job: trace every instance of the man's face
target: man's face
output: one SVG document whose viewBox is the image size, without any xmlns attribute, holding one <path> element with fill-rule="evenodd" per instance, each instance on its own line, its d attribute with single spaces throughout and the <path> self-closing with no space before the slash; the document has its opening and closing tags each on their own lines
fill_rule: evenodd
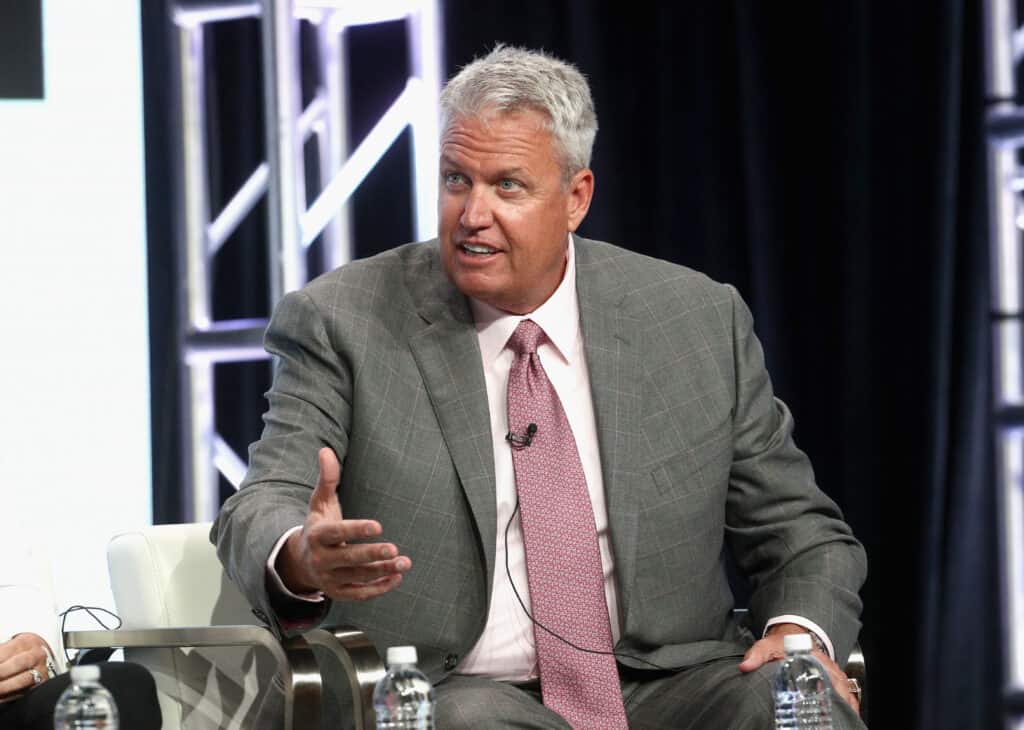
<svg viewBox="0 0 1024 730">
<path fill-rule="evenodd" d="M 550 133 L 542 128 L 543 118 L 539 112 L 526 111 L 475 118 L 456 118 L 441 140 L 439 212 L 439 233 L 442 259 L 447 275 L 461 292 L 505 311 L 524 315 L 539 307 L 560 284 L 565 268 L 568 231 L 575 231 L 587 212 L 594 186 L 591 170 L 578 171 L 567 186 L 563 186 L 560 161 Z"/>
</svg>

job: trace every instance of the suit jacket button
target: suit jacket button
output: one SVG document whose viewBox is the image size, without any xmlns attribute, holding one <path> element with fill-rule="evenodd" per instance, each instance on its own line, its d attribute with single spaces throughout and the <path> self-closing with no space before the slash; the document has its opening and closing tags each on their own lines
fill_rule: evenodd
<svg viewBox="0 0 1024 730">
<path fill-rule="evenodd" d="M 454 670 L 457 664 L 458 660 L 458 655 L 454 654 L 446 654 L 443 661 L 443 666 L 446 671 L 450 671 Z"/>
</svg>

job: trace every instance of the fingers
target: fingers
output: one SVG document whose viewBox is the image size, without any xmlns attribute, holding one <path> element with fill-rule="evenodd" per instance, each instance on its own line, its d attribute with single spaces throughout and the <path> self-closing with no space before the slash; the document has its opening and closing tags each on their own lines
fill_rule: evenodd
<svg viewBox="0 0 1024 730">
<path fill-rule="evenodd" d="M 411 562 L 406 556 L 398 556 L 392 559 L 343 566 L 331 569 L 323 583 L 325 594 L 336 600 L 360 601 L 375 597 L 395 588 L 401 583 L 402 575 L 411 568 Z M 379 546 L 357 546 L 377 548 Z"/>
<path fill-rule="evenodd" d="M 0 666 L 9 659 L 24 650 L 20 640 L 21 637 L 17 636 L 9 640 L 0 642 Z M 0 674 L 0 681 L 5 677 Z"/>
<path fill-rule="evenodd" d="M 6 698 L 32 688 L 36 684 L 30 670 L 35 669 L 43 679 L 47 678 L 46 665 L 47 655 L 43 641 L 33 634 L 21 634 L 3 644 L 7 658 L 0 663 L 0 699 Z"/>
<path fill-rule="evenodd" d="M 833 683 L 833 687 L 835 694 L 839 695 L 859 716 L 860 712 L 860 701 L 849 689 L 848 681 L 844 679 L 841 684 L 837 684 Z"/>
<path fill-rule="evenodd" d="M 0 682 L 0 699 L 6 699 L 11 698 L 28 690 L 35 686 L 34 678 L 27 669 L 10 678 Z"/>
<path fill-rule="evenodd" d="M 339 523 L 318 525 L 311 528 L 308 538 L 308 562 L 315 584 L 329 596 L 338 600 L 365 600 L 392 589 L 400 583 L 402 574 L 411 569 L 411 559 L 401 554 L 393 543 L 350 543 L 351 539 L 380 535 L 380 524 L 370 520 L 345 520 Z"/>
<path fill-rule="evenodd" d="M 332 547 L 355 541 L 379 536 L 382 532 L 381 524 L 375 520 L 343 520 L 339 518 L 337 521 L 315 521 L 307 527 L 306 533 L 308 541 L 314 546 Z"/>
<path fill-rule="evenodd" d="M 850 682 L 848 677 L 833 660 L 819 651 L 812 652 L 826 670 L 829 676 L 834 692 L 838 695 L 859 714 L 860 712 L 860 703 L 858 698 L 850 689 Z"/>
<path fill-rule="evenodd" d="M 844 673 L 840 672 L 838 677 L 829 672 L 829 676 L 831 681 L 834 693 L 843 699 L 855 712 L 860 713 L 860 702 L 856 695 L 850 690 L 849 680 Z"/>
<path fill-rule="evenodd" d="M 397 549 L 392 545 L 360 545 L 340 547 L 314 558 L 314 569 L 324 589 L 355 583 L 368 583 L 394 575 L 400 575 L 411 569 L 411 562 L 408 557 L 397 555 Z M 387 555 L 387 559 L 375 559 Z"/>
<path fill-rule="evenodd" d="M 842 690 L 848 692 L 848 680 L 847 676 L 833 660 L 825 654 L 818 650 L 816 650 L 811 653 L 821 664 L 828 674 L 833 687 L 838 691 Z"/>
<path fill-rule="evenodd" d="M 329 585 L 370 583 L 394 575 L 400 575 L 408 571 L 410 564 L 408 558 L 400 557 L 390 561 L 382 561 L 348 567 L 336 568 L 330 572 Z"/>
<path fill-rule="evenodd" d="M 817 650 L 811 653 L 820 662 L 827 672 L 832 683 L 837 689 L 841 686 L 844 690 L 848 688 L 847 676 L 830 657 Z"/>
<path fill-rule="evenodd" d="M 364 601 L 381 595 L 397 587 L 401 582 L 402 574 L 393 574 L 370 583 L 340 584 L 332 587 L 324 593 L 332 599 L 342 601 Z"/>
<path fill-rule="evenodd" d="M 337 489 L 340 478 L 340 466 L 333 450 L 325 447 L 318 452 L 318 456 L 320 475 L 316 486 L 310 498 L 309 509 L 310 515 L 340 522 L 342 518 L 341 506 L 337 494 Z"/>
<path fill-rule="evenodd" d="M 390 543 L 369 543 L 343 544 L 318 544 L 312 558 L 313 566 L 317 572 L 327 572 L 339 568 L 354 567 L 379 561 L 387 561 L 400 556 L 396 547 Z"/>
<path fill-rule="evenodd" d="M 786 656 L 782 646 L 782 640 L 780 636 L 768 636 L 754 643 L 748 650 L 739 666 L 740 672 L 751 672 L 769 662 L 781 660 Z"/>
</svg>

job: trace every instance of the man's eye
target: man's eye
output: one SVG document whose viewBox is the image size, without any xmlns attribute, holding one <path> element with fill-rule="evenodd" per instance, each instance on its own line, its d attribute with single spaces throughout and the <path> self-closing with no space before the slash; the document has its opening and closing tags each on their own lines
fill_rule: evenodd
<svg viewBox="0 0 1024 730">
<path fill-rule="evenodd" d="M 465 183 L 465 177 L 460 173 L 446 173 L 444 178 L 446 186 L 457 186 Z"/>
<path fill-rule="evenodd" d="M 519 188 L 519 183 L 514 180 L 508 179 L 502 179 L 499 183 L 500 189 L 504 191 L 511 191 L 515 190 Z"/>
</svg>

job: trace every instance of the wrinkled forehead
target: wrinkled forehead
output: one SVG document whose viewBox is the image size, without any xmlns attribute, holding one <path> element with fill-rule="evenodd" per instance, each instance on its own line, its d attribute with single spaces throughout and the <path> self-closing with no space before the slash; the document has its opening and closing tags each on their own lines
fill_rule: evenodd
<svg viewBox="0 0 1024 730">
<path fill-rule="evenodd" d="M 520 124 L 530 131 L 552 131 L 552 119 L 544 109 L 526 103 L 497 106 L 493 104 L 450 116 L 444 120 L 444 127 L 441 131 L 442 140 L 456 126 L 467 123 L 477 123 L 489 130 L 497 122 L 506 122 Z"/>
<path fill-rule="evenodd" d="M 535 162 L 539 159 L 550 160 L 559 168 L 563 187 L 571 177 L 565 150 L 553 127 L 551 118 L 547 112 L 526 104 L 513 108 L 490 106 L 474 111 L 455 115 L 448 120 L 441 132 L 440 145 L 441 158 L 446 159 L 463 144 L 467 134 L 472 137 L 482 132 L 485 137 L 490 137 L 488 144 L 494 144 L 509 154 L 528 154 Z M 526 149 L 520 144 L 526 140 Z"/>
</svg>

